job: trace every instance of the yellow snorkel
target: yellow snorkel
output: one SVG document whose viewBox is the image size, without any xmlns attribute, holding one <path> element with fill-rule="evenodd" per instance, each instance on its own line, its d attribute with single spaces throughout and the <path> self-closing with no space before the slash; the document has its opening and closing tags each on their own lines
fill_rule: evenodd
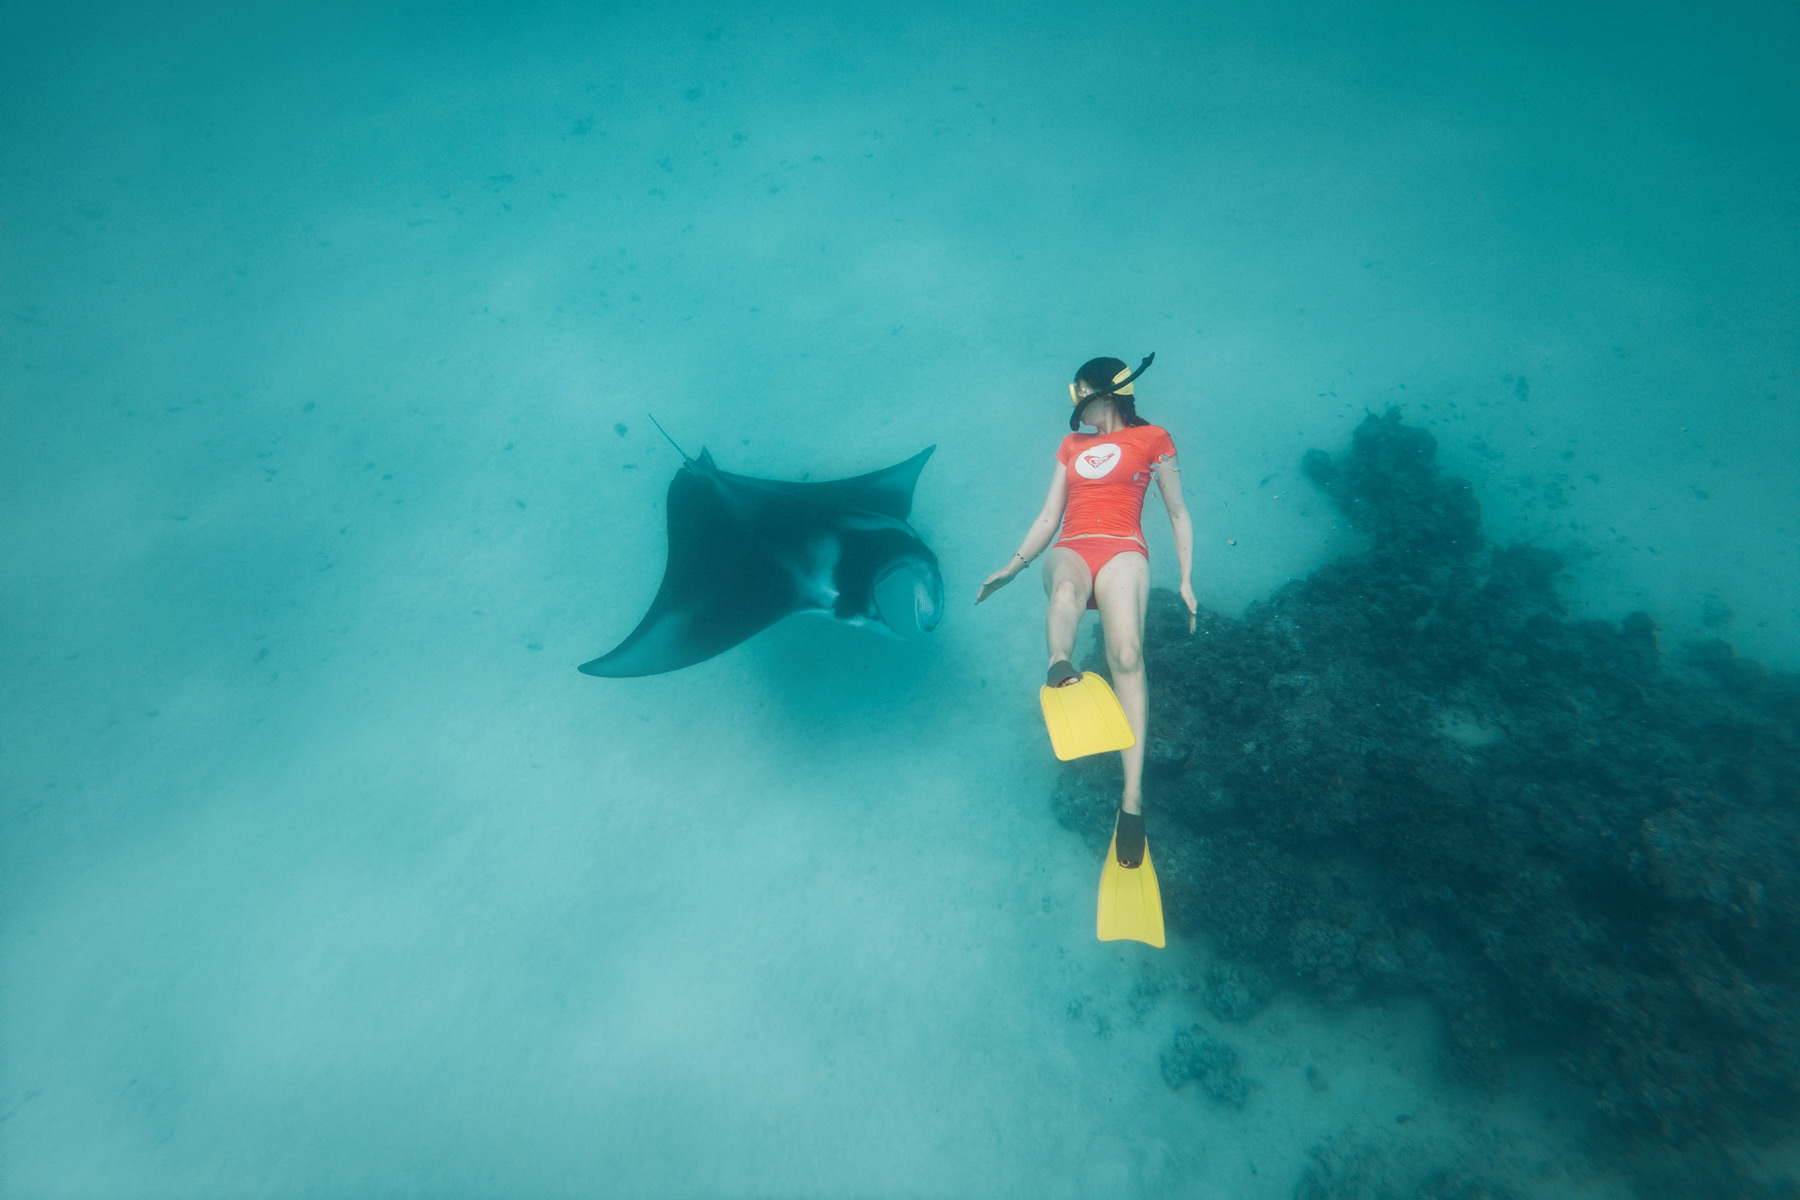
<svg viewBox="0 0 1800 1200">
<path fill-rule="evenodd" d="M 1069 426 L 1072 432 L 1079 430 L 1081 413 L 1088 402 L 1105 397 L 1134 395 L 1134 382 L 1154 361 L 1155 353 L 1151 352 L 1134 371 L 1122 368 L 1116 372 L 1107 386 L 1101 387 L 1086 378 L 1079 372 L 1069 386 L 1073 410 L 1070 416 Z"/>
</svg>

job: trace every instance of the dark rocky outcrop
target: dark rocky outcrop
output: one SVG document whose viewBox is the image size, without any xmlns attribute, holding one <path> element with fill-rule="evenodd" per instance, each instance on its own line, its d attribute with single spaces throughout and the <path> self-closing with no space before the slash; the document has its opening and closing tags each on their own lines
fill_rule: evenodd
<svg viewBox="0 0 1800 1200">
<path fill-rule="evenodd" d="M 1640 1161 L 1663 1151 L 1686 1162 L 1731 1162 L 1734 1148 L 1789 1131 L 1800 1097 L 1800 677 L 1768 670 L 1715 641 L 1666 655 L 1645 613 L 1610 622 L 1570 619 L 1555 590 L 1561 559 L 1533 545 L 1485 547 L 1470 486 L 1439 473 L 1433 438 L 1392 411 L 1365 419 L 1341 457 L 1310 451 L 1304 468 L 1370 542 L 1367 550 L 1321 568 L 1234 619 L 1204 611 L 1194 636 L 1174 595 L 1154 595 L 1146 633 L 1152 704 L 1146 791 L 1170 930 L 1205 936 L 1233 965 L 1207 996 L 1221 1018 L 1255 1011 L 1271 983 L 1346 1002 L 1401 988 L 1429 995 L 1444 1014 L 1452 1072 L 1479 1082 L 1516 1051 L 1551 1052 L 1592 1097 L 1596 1133 Z M 1060 819 L 1103 845 L 1117 793 L 1117 764 L 1110 756 L 1071 765 L 1057 789 Z"/>
<path fill-rule="evenodd" d="M 1190 1081 L 1197 1081 L 1205 1092 L 1215 1100 L 1235 1108 L 1243 1109 L 1250 1085 L 1237 1072 L 1238 1055 L 1235 1049 L 1197 1024 L 1178 1033 L 1161 1057 L 1161 1069 L 1165 1081 L 1171 1088 L 1178 1089 Z"/>
</svg>

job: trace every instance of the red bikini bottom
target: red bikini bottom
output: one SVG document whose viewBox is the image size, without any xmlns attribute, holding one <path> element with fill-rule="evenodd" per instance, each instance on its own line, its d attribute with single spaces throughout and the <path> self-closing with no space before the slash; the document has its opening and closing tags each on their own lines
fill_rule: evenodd
<svg viewBox="0 0 1800 1200">
<path fill-rule="evenodd" d="M 1091 581 L 1096 582 L 1101 569 L 1113 558 L 1122 553 L 1132 552 L 1143 555 L 1147 559 L 1147 546 L 1133 539 L 1105 537 L 1082 537 L 1057 542 L 1055 546 L 1069 549 L 1078 554 L 1090 568 Z M 1098 610 L 1094 590 L 1091 585 L 1087 605 L 1088 610 Z"/>
</svg>

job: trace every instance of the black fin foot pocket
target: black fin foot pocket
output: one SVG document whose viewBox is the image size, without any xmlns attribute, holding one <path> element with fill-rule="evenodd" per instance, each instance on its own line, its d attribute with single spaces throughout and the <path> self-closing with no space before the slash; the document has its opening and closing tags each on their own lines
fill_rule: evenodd
<svg viewBox="0 0 1800 1200">
<path fill-rule="evenodd" d="M 1129 869 L 1140 867 L 1144 857 L 1146 841 L 1142 814 L 1127 813 L 1121 809 L 1118 814 L 1115 834 L 1117 859 L 1120 866 Z"/>
</svg>

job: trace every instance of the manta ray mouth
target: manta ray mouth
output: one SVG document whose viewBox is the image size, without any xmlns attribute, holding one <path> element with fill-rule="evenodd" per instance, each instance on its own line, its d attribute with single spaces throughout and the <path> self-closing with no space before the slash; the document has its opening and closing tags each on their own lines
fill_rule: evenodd
<svg viewBox="0 0 1800 1200">
<path fill-rule="evenodd" d="M 903 638 L 918 637 L 933 631 L 942 619 L 943 600 L 940 591 L 933 586 L 934 575 L 923 562 L 906 560 L 896 563 L 877 578 L 872 589 L 874 607 L 882 623 Z"/>
</svg>

